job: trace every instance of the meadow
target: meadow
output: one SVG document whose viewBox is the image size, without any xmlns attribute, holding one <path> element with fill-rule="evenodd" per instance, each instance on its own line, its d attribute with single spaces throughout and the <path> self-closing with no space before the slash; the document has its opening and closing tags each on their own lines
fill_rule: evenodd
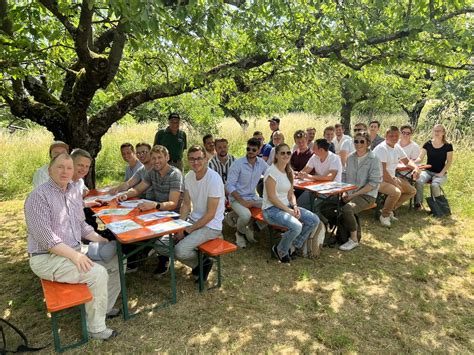
<svg viewBox="0 0 474 355">
<path fill-rule="evenodd" d="M 223 258 L 223 288 L 198 295 L 188 268 L 177 263 L 178 303 L 170 307 L 141 314 L 125 323 L 120 317 L 109 324 L 121 333 L 117 339 L 104 343 L 93 341 L 73 352 L 146 353 L 152 352 L 173 353 L 429 353 L 474 353 L 474 265 L 472 261 L 474 246 L 474 210 L 473 187 L 474 156 L 471 137 L 454 138 L 455 158 L 445 190 L 452 207 L 453 216 L 436 220 L 423 211 L 415 212 L 403 206 L 399 213 L 400 221 L 388 230 L 374 221 L 372 212 L 362 213 L 362 245 L 348 254 L 328 247 L 316 260 L 298 259 L 289 265 L 280 264 L 269 258 L 269 241 L 265 229 L 257 235 L 258 243 Z M 0 277 L 3 283 L 0 298 L 1 317 L 10 320 L 26 333 L 33 347 L 51 342 L 51 334 L 38 280 L 29 269 L 26 251 L 26 230 L 22 211 L 25 194 L 31 190 L 31 178 L 35 170 L 47 161 L 47 149 L 52 137 L 45 130 L 35 129 L 27 133 L 0 134 L 1 175 L 0 180 Z M 122 142 L 152 141 L 157 127 L 156 122 L 140 125 L 113 126 L 103 140 L 103 148 L 97 160 L 98 185 L 103 186 L 120 180 L 125 167 L 120 157 L 119 146 Z M 127 279 L 132 310 L 158 303 L 169 287 L 169 278 L 153 279 L 154 260 L 150 260 Z M 229 138 L 231 154 L 243 156 L 246 140 L 254 130 L 261 130 L 268 138 L 269 132 L 268 123 L 262 119 L 252 119 L 246 133 L 233 120 L 222 121 L 215 136 Z M 328 123 L 335 123 L 338 118 L 291 114 L 282 117 L 281 128 L 290 143 L 294 129 L 315 126 L 319 135 Z M 73 322 L 63 322 L 66 341 L 78 336 L 78 331 Z M 404 116 L 381 117 L 384 126 L 404 123 Z M 225 225 L 223 233 L 225 240 L 234 241 L 235 230 Z M 186 126 L 191 143 L 199 143 L 199 133 Z M 420 144 L 429 137 L 429 132 L 423 131 L 414 136 Z M 212 271 L 210 280 L 216 280 Z"/>
</svg>

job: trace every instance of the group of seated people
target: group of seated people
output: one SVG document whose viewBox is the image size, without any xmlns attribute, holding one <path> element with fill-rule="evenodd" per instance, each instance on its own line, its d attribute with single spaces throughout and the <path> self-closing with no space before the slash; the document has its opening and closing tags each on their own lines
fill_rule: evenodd
<svg viewBox="0 0 474 355">
<path fill-rule="evenodd" d="M 384 139 L 378 135 L 380 122 L 356 123 L 353 137 L 346 135 L 341 124 L 325 128 L 322 138 L 316 139 L 316 129 L 298 130 L 293 135 L 294 145 L 287 144 L 279 128 L 280 120 L 277 116 L 269 120 L 272 133 L 270 141 L 266 144 L 262 132 L 257 131 L 247 140 L 245 156 L 237 159 L 228 153 L 228 141 L 224 138 L 214 140 L 213 135 L 205 135 L 202 145 L 193 145 L 187 150 L 186 135 L 179 128 L 179 115 L 173 113 L 169 118 L 169 126 L 157 133 L 154 146 L 141 142 L 134 147 L 131 143 L 121 144 L 120 151 L 127 164 L 124 181 L 108 191 L 117 195 L 118 202 L 139 196 L 149 201 L 137 205 L 141 211 L 154 209 L 179 212 L 180 218 L 191 222 L 184 232 L 161 238 L 162 243 L 155 247 L 159 255 L 155 275 L 163 275 L 168 269 L 168 242 L 174 238 L 176 258 L 189 267 L 196 280 L 199 274 L 196 248 L 202 243 L 222 236 L 222 228 L 227 201 L 236 217 L 236 244 L 244 249 L 248 242 L 255 242 L 255 227 L 250 208 L 261 208 L 266 223 L 286 227 L 279 243 L 272 248 L 275 257 L 282 263 L 289 263 L 319 226 L 321 205 L 328 201 L 315 198 L 310 192 L 294 189 L 295 179 L 344 182 L 354 185 L 358 188 L 341 196 L 343 202 L 342 213 L 344 222 L 350 232 L 350 239 L 338 248 L 347 252 L 358 246 L 356 214 L 374 204 L 379 192 L 387 196 L 380 217 L 381 224 L 388 227 L 397 220 L 393 211 L 414 196 L 417 209 L 423 201 L 423 185 L 430 182 L 433 196 L 441 195 L 440 186 L 446 182 L 448 170 L 452 163 L 452 145 L 446 142 L 446 130 L 441 124 L 433 127 L 432 138 L 420 148 L 411 138 L 413 130 L 409 125 L 387 128 Z M 88 284 L 95 299 L 86 305 L 89 332 L 93 338 L 106 339 L 116 336 L 117 332 L 106 327 L 104 319 L 118 315 L 119 310 L 113 307 L 120 291 L 116 256 L 104 260 L 100 258 L 92 259 L 83 240 L 106 246 L 111 238 L 104 238 L 93 221 L 88 225 L 84 212 L 87 208 L 102 205 L 100 200 L 83 202 L 88 190 L 83 181 L 93 160 L 87 151 L 76 148 L 69 155 L 69 146 L 63 142 L 55 142 L 49 147 L 51 162 L 38 170 L 33 179 L 34 189 L 25 200 L 25 213 L 28 232 L 28 248 L 31 270 L 41 278 L 62 282 Z M 416 188 L 396 173 L 398 163 L 403 163 L 411 169 L 411 178 L 416 181 Z M 182 152 L 186 151 L 190 171 L 184 177 Z M 206 280 L 213 262 L 206 257 L 204 261 L 204 276 Z M 425 158 L 431 167 L 421 172 L 416 164 Z"/>
</svg>

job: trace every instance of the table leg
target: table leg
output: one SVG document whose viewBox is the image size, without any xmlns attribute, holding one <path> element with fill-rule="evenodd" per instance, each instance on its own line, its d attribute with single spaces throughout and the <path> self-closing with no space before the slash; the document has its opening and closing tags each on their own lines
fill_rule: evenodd
<svg viewBox="0 0 474 355">
<path fill-rule="evenodd" d="M 175 263 L 174 244 L 174 240 L 173 236 L 170 236 L 168 245 L 169 247 L 169 262 L 171 289 L 171 303 L 174 304 L 177 302 L 177 292 L 176 288 L 177 288 L 176 282 Z"/>
<path fill-rule="evenodd" d="M 122 307 L 124 320 L 128 320 L 130 318 L 129 314 L 128 303 L 128 299 L 126 287 L 125 273 L 124 264 L 124 260 L 122 249 L 122 245 L 118 240 L 116 244 L 117 246 L 118 266 L 119 270 L 120 282 L 121 287 Z"/>
</svg>

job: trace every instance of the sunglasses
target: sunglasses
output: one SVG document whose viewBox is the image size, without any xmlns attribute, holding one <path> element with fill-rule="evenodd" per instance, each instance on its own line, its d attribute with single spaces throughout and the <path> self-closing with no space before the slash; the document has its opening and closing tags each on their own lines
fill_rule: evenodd
<svg viewBox="0 0 474 355">
<path fill-rule="evenodd" d="M 256 152 L 259 150 L 257 149 L 258 148 L 248 147 L 246 149 L 247 152 Z"/>
<path fill-rule="evenodd" d="M 291 156 L 292 152 L 291 154 L 291 151 L 281 151 L 278 153 L 282 156 L 286 155 Z"/>
<path fill-rule="evenodd" d="M 401 131 L 402 135 L 406 135 L 407 136 L 412 134 L 412 132 L 406 131 L 402 131 L 402 133 Z"/>
<path fill-rule="evenodd" d="M 360 128 L 354 128 L 354 132 L 364 131 L 364 129 Z"/>
<path fill-rule="evenodd" d="M 357 144 L 364 144 L 367 142 L 364 140 L 354 140 L 354 143 Z"/>
</svg>

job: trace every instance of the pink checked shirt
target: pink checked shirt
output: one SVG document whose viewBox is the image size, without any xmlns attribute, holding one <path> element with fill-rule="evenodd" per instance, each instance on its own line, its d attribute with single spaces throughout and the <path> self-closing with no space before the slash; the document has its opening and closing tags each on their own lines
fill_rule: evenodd
<svg viewBox="0 0 474 355">
<path fill-rule="evenodd" d="M 47 251 L 61 242 L 73 248 L 79 247 L 81 243 L 81 239 L 93 232 L 93 228 L 85 222 L 85 216 L 83 210 L 83 201 L 81 191 L 69 182 L 65 192 L 50 178 L 47 182 L 39 186 L 30 193 L 25 202 L 24 210 L 28 233 L 28 253 L 49 252 Z"/>
</svg>

